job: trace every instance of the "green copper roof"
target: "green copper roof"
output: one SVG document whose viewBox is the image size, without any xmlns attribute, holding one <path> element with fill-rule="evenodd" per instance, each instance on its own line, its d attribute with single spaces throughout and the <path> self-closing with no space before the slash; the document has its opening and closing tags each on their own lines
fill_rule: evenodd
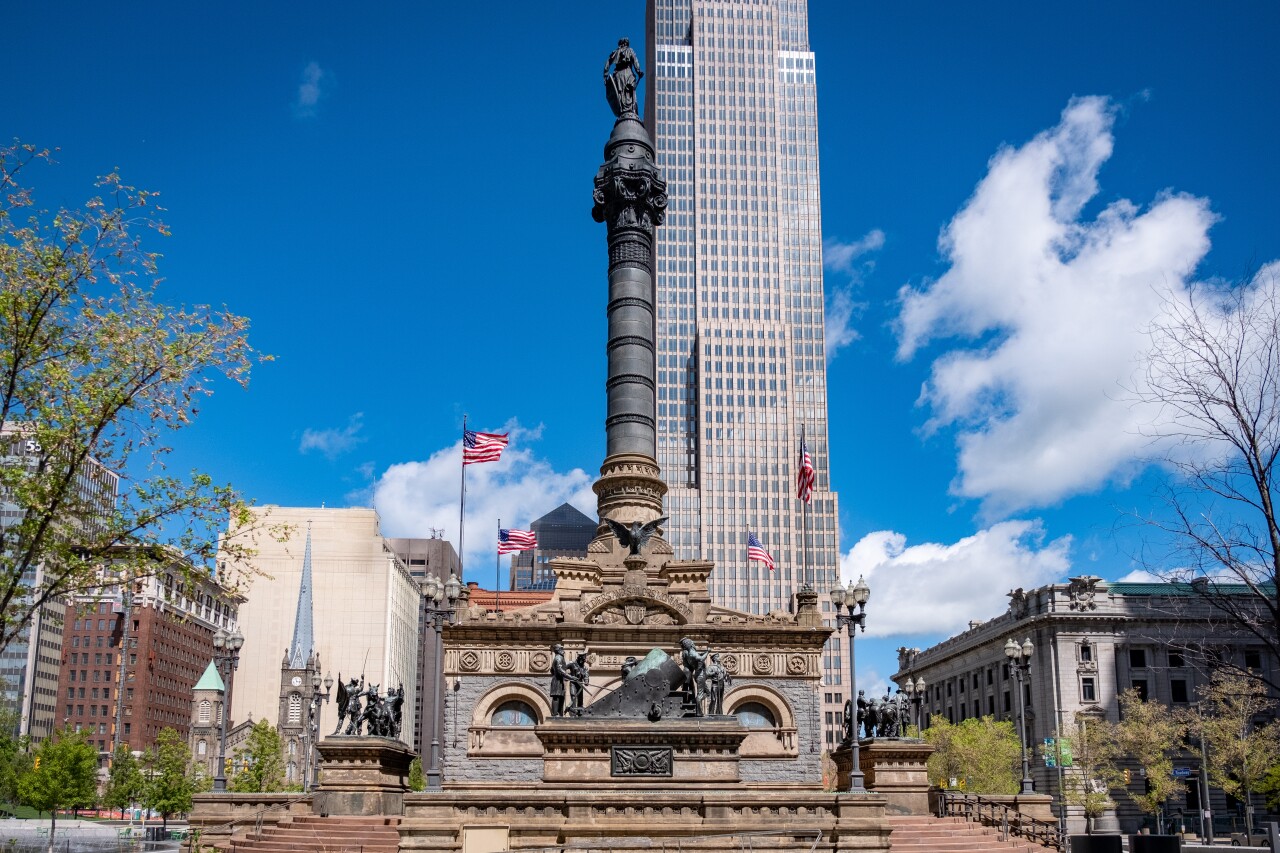
<svg viewBox="0 0 1280 853">
<path fill-rule="evenodd" d="M 1131 583 L 1118 582 L 1107 584 L 1108 592 L 1125 595 L 1146 595 L 1189 596 L 1198 594 L 1191 584 L 1182 582 L 1162 583 Z M 1255 594 L 1245 585 L 1238 583 L 1220 582 L 1209 587 L 1211 592 L 1220 595 L 1251 595 Z M 1273 596 L 1275 588 L 1272 583 L 1264 583 L 1259 586 L 1263 593 Z"/>
<path fill-rule="evenodd" d="M 207 668 L 193 689 L 196 690 L 212 690 L 222 692 L 226 689 L 223 680 L 222 680 L 213 660 L 210 660 Z"/>
</svg>

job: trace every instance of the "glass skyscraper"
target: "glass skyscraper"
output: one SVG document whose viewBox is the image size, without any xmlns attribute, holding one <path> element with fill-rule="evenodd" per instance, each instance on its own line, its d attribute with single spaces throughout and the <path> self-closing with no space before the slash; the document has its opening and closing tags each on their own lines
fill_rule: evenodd
<svg viewBox="0 0 1280 853">
<path fill-rule="evenodd" d="M 645 118 L 668 186 L 667 222 L 656 231 L 658 461 L 669 488 L 667 536 L 678 558 L 715 560 L 710 590 L 716 603 L 758 613 L 789 608 L 793 590 L 806 580 L 824 594 L 838 576 L 837 496 L 829 482 L 823 292 L 815 60 L 809 49 L 806 0 L 648 0 Z M 838 644 L 832 641 L 825 656 L 827 724 L 844 700 Z M 806 521 L 794 485 L 803 434 L 818 477 Z M 777 562 L 776 571 L 746 560 L 748 532 L 755 532 Z"/>
</svg>

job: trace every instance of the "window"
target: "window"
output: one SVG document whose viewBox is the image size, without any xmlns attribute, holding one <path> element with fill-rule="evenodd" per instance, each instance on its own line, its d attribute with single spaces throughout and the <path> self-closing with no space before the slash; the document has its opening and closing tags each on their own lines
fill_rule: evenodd
<svg viewBox="0 0 1280 853">
<path fill-rule="evenodd" d="M 1143 649 L 1129 649 L 1129 659 L 1130 667 L 1136 669 L 1146 668 L 1147 664 L 1146 659 L 1146 651 Z"/>
<path fill-rule="evenodd" d="M 1168 653 L 1169 665 L 1172 668 L 1181 668 L 1185 666 L 1184 658 L 1182 653 L 1178 651 L 1171 651 Z"/>
<path fill-rule="evenodd" d="M 521 700 L 509 700 L 499 705 L 492 714 L 490 724 L 494 726 L 534 726 L 537 722 L 537 713 L 531 706 Z"/>
<path fill-rule="evenodd" d="M 206 699 L 199 702 L 198 715 L 198 723 L 207 724 L 211 721 L 212 715 L 212 705 L 210 701 Z"/>
<path fill-rule="evenodd" d="M 1144 679 L 1133 679 L 1130 686 L 1137 691 L 1141 701 L 1147 701 L 1148 697 L 1148 682 Z"/>
<path fill-rule="evenodd" d="M 1009 713 L 1011 709 L 1011 696 L 1010 691 L 1006 690 L 1003 694 L 1003 710 L 1005 713 Z"/>
<path fill-rule="evenodd" d="M 202 739 L 197 744 L 197 755 L 201 757 L 205 756 L 207 752 L 207 745 L 206 741 Z"/>
<path fill-rule="evenodd" d="M 290 693 L 288 700 L 288 722 L 297 724 L 301 719 L 301 695 L 296 693 Z"/>
<path fill-rule="evenodd" d="M 1080 645 L 1079 650 L 1079 660 L 1082 662 L 1090 662 L 1094 660 L 1094 655 L 1093 646 L 1089 643 L 1085 642 Z"/>
<path fill-rule="evenodd" d="M 1096 680 L 1092 677 L 1085 677 L 1081 679 L 1081 701 L 1086 702 L 1096 702 Z"/>
<path fill-rule="evenodd" d="M 772 712 L 763 704 L 756 702 L 747 702 L 740 706 L 735 712 L 741 725 L 747 728 L 773 728 L 776 724 Z"/>
<path fill-rule="evenodd" d="M 1245 667 L 1252 670 L 1261 671 L 1262 667 L 1261 660 L 1261 652 L 1258 650 L 1246 650 L 1244 654 Z"/>
<path fill-rule="evenodd" d="M 1187 681 L 1183 679 L 1172 679 L 1170 682 L 1170 689 L 1171 701 L 1174 703 L 1188 703 L 1188 688 Z"/>
</svg>

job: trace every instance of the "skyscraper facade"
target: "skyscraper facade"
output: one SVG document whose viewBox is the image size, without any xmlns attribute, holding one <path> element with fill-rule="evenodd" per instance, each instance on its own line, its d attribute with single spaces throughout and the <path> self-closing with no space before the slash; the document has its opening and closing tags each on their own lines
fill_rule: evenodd
<svg viewBox="0 0 1280 853">
<path fill-rule="evenodd" d="M 711 591 L 717 603 L 758 613 L 789 607 L 793 590 L 805 581 L 824 593 L 838 578 L 838 499 L 829 482 L 822 258 L 815 61 L 808 46 L 806 0 L 648 0 L 645 116 L 668 187 L 668 215 L 656 238 L 658 461 L 667 484 L 668 537 L 678 557 L 715 560 Z M 813 458 L 818 480 L 807 512 L 793 490 L 802 437 Z M 842 667 L 836 642 L 825 655 L 828 714 L 838 713 Z M 774 571 L 746 560 L 748 532 L 755 532 L 778 563 Z"/>
</svg>

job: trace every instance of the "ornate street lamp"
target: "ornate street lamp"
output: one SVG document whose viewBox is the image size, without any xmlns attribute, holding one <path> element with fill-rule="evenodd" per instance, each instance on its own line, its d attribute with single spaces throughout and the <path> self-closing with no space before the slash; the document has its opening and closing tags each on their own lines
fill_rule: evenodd
<svg viewBox="0 0 1280 853">
<path fill-rule="evenodd" d="M 424 591 L 428 600 L 426 614 L 432 622 L 435 633 L 435 646 L 433 674 L 434 682 L 432 720 L 431 725 L 432 735 L 426 791 L 441 791 L 440 742 L 440 722 L 443 715 L 443 683 L 442 630 L 446 620 L 450 620 L 461 591 L 461 584 L 455 574 L 451 573 L 449 579 L 443 583 L 434 575 L 429 575 L 424 584 Z"/>
<path fill-rule="evenodd" d="M 1024 684 L 1029 678 L 1030 665 L 1034 650 L 1034 646 L 1028 637 L 1020 646 L 1014 638 L 1009 638 L 1004 647 L 1004 652 L 1016 677 L 1018 700 L 1019 723 L 1018 727 L 1021 749 L 1023 776 L 1021 783 L 1021 793 L 1026 794 L 1034 793 L 1034 784 L 1030 777 L 1026 730 L 1025 703 L 1025 692 Z"/>
<path fill-rule="evenodd" d="M 913 682 L 909 673 L 902 688 L 911 706 L 911 722 L 917 729 L 918 736 L 922 733 L 923 727 L 920 710 L 924 699 L 926 684 L 922 676 Z"/>
<path fill-rule="evenodd" d="M 318 763 L 315 759 L 316 743 L 319 737 L 318 730 L 321 702 L 328 703 L 334 681 L 330 673 L 322 681 L 319 670 L 312 672 L 311 681 L 312 693 L 309 705 L 308 738 L 307 764 L 309 769 L 304 775 L 304 790 L 315 790 L 318 786 Z M 321 692 L 320 687 L 323 682 L 325 690 Z"/>
<path fill-rule="evenodd" d="M 871 592 L 861 575 L 856 585 L 851 580 L 847 590 L 837 586 L 830 591 L 830 598 L 836 610 L 837 630 L 847 627 L 848 635 L 849 684 L 850 710 L 854 717 L 849 726 L 850 731 L 851 761 L 849 793 L 866 793 L 863 773 L 860 768 L 858 723 L 856 713 L 855 626 L 859 627 L 865 632 L 865 606 Z"/>
<path fill-rule="evenodd" d="M 233 674 L 237 668 L 244 637 L 237 628 L 228 633 L 220 628 L 214 635 L 213 644 L 215 648 L 214 661 L 217 669 L 224 680 L 225 692 L 221 713 L 219 745 L 218 771 L 213 781 L 213 791 L 218 792 L 226 792 L 226 753 L 227 723 L 231 708 Z"/>
</svg>

